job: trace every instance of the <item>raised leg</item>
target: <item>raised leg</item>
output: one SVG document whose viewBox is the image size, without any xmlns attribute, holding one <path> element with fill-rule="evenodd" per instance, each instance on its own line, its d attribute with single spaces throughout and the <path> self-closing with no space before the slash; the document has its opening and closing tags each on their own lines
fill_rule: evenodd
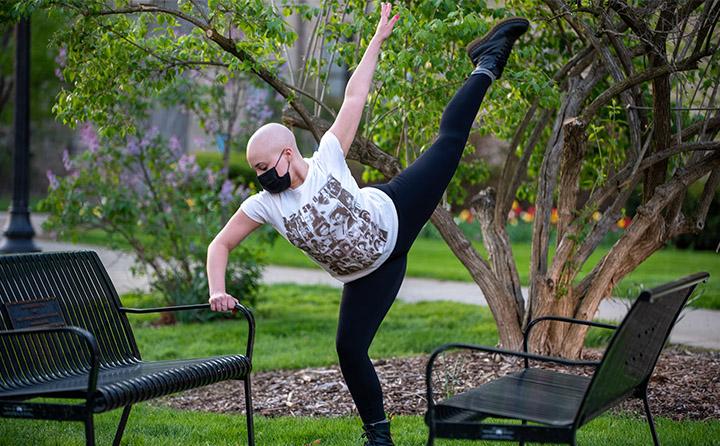
<svg viewBox="0 0 720 446">
<path fill-rule="evenodd" d="M 125 428 L 132 406 L 133 405 L 129 405 L 124 408 L 113 442 L 113 446 L 119 446 L 124 432 Z"/>
<path fill-rule="evenodd" d="M 439 135 L 432 145 L 416 159 L 413 163 L 387 183 L 373 186 L 379 188 L 392 199 L 398 212 L 399 224 L 395 253 L 407 253 L 419 232 L 431 216 L 453 176 L 461 159 L 471 128 L 486 92 L 491 84 L 491 78 L 484 74 L 477 74 L 469 77 L 464 84 L 455 94 L 446 107 L 440 121 Z"/>
</svg>

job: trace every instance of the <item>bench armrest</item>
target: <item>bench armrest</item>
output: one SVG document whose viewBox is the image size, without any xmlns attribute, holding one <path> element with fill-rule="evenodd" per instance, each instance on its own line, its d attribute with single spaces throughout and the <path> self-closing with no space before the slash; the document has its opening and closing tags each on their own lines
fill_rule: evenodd
<svg viewBox="0 0 720 446">
<path fill-rule="evenodd" d="M 49 327 L 31 328 L 12 330 L 6 330 L 0 331 L 0 338 L 11 337 L 20 337 L 34 335 L 41 335 L 53 333 L 66 333 L 76 336 L 82 340 L 87 347 L 90 355 L 90 370 L 88 378 L 87 397 L 88 404 L 91 397 L 96 391 L 97 381 L 99 369 L 99 348 L 96 340 L 90 332 L 82 328 L 74 326 L 65 326 L 63 327 Z"/>
<path fill-rule="evenodd" d="M 121 312 L 132 314 L 142 314 L 172 311 L 180 311 L 200 309 L 209 309 L 210 307 L 209 303 L 199 304 L 183 305 L 149 308 L 140 308 L 118 307 Z M 254 343 L 255 331 L 255 321 L 252 312 L 246 307 L 239 303 L 235 305 L 234 310 L 242 313 L 247 321 L 249 328 L 245 355 L 249 360 L 252 365 L 252 355 Z"/>
<path fill-rule="evenodd" d="M 529 323 L 523 335 L 524 336 L 523 343 L 523 352 L 528 353 L 528 343 L 530 332 L 534 326 L 541 322 L 548 321 L 553 321 L 576 324 L 616 330 L 619 326 L 614 325 L 590 321 L 557 316 L 543 316 L 545 317 L 540 317 L 533 320 Z M 531 358 L 525 358 L 525 368 L 529 368 L 528 360 Z"/>
<path fill-rule="evenodd" d="M 429 407 L 434 405 L 432 397 L 432 367 L 436 358 L 443 352 L 452 349 L 466 349 L 483 352 L 518 357 L 546 362 L 552 362 L 564 365 L 573 366 L 597 366 L 601 363 L 597 361 L 573 360 L 569 360 L 564 358 L 547 356 L 540 355 L 524 352 L 502 349 L 486 346 L 461 343 L 449 343 L 441 346 L 434 350 L 430 356 L 426 368 L 426 376 L 427 398 Z"/>
</svg>

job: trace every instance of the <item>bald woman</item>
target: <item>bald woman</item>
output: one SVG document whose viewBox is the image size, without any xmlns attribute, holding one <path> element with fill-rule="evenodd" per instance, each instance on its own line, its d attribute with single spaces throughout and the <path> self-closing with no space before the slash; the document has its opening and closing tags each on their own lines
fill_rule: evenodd
<svg viewBox="0 0 720 446">
<path fill-rule="evenodd" d="M 330 274 L 343 283 L 336 341 L 336 348 L 342 373 L 363 423 L 365 446 L 387 446 L 393 444 L 384 410 L 382 389 L 367 352 L 377 330 L 395 299 L 405 274 L 407 254 L 413 242 L 439 202 L 460 161 L 471 127 L 486 91 L 493 80 L 500 77 L 514 42 L 529 27 L 526 19 L 518 18 L 508 19 L 496 25 L 490 32 L 467 45 L 467 52 L 476 67 L 442 113 L 438 138 L 413 164 L 387 183 L 360 188 L 352 176 L 345 159 L 359 124 L 382 43 L 391 33 L 398 16 L 389 19 L 391 6 L 382 3 L 380 21 L 360 63 L 348 82 L 343 103 L 334 123 L 321 139 L 317 151 L 309 158 L 302 158 L 292 131 L 280 124 L 272 123 L 263 126 L 252 135 L 247 145 L 247 160 L 256 172 L 263 191 L 248 198 L 208 247 L 207 264 L 211 308 L 215 311 L 230 311 L 238 300 L 226 293 L 224 279 L 229 252 L 259 226 L 267 222 Z"/>
</svg>

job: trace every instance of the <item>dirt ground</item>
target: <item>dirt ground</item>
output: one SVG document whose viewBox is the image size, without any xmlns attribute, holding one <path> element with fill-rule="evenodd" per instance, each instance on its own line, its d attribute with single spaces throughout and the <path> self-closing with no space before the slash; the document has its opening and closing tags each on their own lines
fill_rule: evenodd
<svg viewBox="0 0 720 446">
<path fill-rule="evenodd" d="M 658 361 L 649 386 L 649 401 L 654 415 L 679 420 L 697 420 L 720 419 L 720 352 L 696 352 L 674 347 L 665 350 Z M 358 415 L 338 366 L 253 373 L 252 390 L 255 413 L 266 416 L 317 416 L 328 417 Z M 428 356 L 386 359 L 374 361 L 384 393 L 386 413 L 390 415 L 423 415 L 427 407 L 426 398 L 425 372 Z M 440 372 L 433 375 L 435 399 L 473 387 L 522 367 L 520 363 L 477 353 L 456 351 L 442 356 L 436 364 Z M 229 381 L 163 398 L 157 403 L 181 409 L 244 414 L 243 385 L 241 381 Z M 616 411 L 643 413 L 641 400 L 625 401 Z M 588 374 L 592 371 L 588 368 L 552 366 L 554 370 Z M 584 353 L 584 359 L 599 359 L 601 351 L 589 350 Z"/>
</svg>

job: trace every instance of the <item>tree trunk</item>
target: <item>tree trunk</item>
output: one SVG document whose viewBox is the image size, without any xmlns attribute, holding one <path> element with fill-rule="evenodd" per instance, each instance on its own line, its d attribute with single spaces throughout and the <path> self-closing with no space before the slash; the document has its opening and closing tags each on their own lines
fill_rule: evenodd
<svg viewBox="0 0 720 446">
<path fill-rule="evenodd" d="M 514 303 L 514 298 L 500 282 L 488 264 L 477 252 L 469 241 L 455 223 L 450 213 L 439 206 L 432 215 L 432 221 L 439 231 L 443 238 L 456 256 L 464 265 L 483 292 L 497 325 L 500 347 L 511 349 L 517 349 L 521 348 L 523 341 L 521 326 Z"/>
</svg>

